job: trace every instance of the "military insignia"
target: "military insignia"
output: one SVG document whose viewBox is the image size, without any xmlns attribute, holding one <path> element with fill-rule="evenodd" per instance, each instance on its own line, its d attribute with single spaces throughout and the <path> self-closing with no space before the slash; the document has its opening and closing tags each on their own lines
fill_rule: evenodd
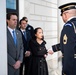
<svg viewBox="0 0 76 75">
<path fill-rule="evenodd" d="M 72 25 L 68 23 L 66 24 L 64 25 L 66 26 L 72 26 Z"/>
<path fill-rule="evenodd" d="M 63 38 L 63 44 L 67 44 L 67 40 L 68 38 L 66 34 L 65 34 Z"/>
<path fill-rule="evenodd" d="M 31 30 L 30 26 L 28 29 L 29 30 Z"/>
</svg>

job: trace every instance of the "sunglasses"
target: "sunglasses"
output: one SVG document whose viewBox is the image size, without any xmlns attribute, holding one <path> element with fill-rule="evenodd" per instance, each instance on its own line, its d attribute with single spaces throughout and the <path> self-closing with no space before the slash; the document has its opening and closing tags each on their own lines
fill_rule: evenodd
<svg viewBox="0 0 76 75">
<path fill-rule="evenodd" d="M 28 20 L 26 20 L 24 21 L 28 22 Z"/>
</svg>

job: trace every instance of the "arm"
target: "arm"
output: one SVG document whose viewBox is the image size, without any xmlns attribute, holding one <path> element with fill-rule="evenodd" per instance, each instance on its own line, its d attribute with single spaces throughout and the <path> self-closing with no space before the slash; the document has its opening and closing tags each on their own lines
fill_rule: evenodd
<svg viewBox="0 0 76 75">
<path fill-rule="evenodd" d="M 54 52 L 59 51 L 61 50 L 60 46 L 60 42 L 59 44 L 52 45 L 52 48 Z"/>
<path fill-rule="evenodd" d="M 22 64 L 23 58 L 23 46 L 22 37 L 20 33 L 19 36 L 19 41 L 18 39 L 19 43 L 19 51 L 20 49 L 19 53 L 19 57 L 15 64 L 12 66 L 16 69 L 20 68 L 20 66 L 21 62 Z"/>
<path fill-rule="evenodd" d="M 23 57 L 23 48 L 24 50 L 23 46 L 22 37 L 20 33 L 20 40 L 19 38 L 20 44 L 20 52 L 19 61 L 21 61 L 22 63 Z"/>
<path fill-rule="evenodd" d="M 6 54 L 8 55 L 8 64 L 12 66 L 17 62 L 8 54 L 10 53 Z"/>
</svg>

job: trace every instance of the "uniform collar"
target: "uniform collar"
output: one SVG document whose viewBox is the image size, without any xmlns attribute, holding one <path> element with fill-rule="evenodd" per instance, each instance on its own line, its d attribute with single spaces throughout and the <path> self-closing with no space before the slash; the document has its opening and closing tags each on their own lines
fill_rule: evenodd
<svg viewBox="0 0 76 75">
<path fill-rule="evenodd" d="M 67 21 L 67 22 L 74 18 L 76 18 L 76 16 L 72 16 L 74 17 L 70 17 Z"/>
</svg>

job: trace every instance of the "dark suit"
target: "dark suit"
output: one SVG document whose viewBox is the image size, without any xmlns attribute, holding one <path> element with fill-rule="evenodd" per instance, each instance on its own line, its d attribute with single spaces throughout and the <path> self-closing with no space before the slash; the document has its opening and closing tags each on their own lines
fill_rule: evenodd
<svg viewBox="0 0 76 75">
<path fill-rule="evenodd" d="M 24 50 L 23 55 L 24 55 L 23 59 L 23 63 L 21 65 L 20 71 L 20 75 L 22 75 L 23 71 L 23 64 L 25 68 L 24 74 L 25 72 L 25 75 L 27 75 L 29 65 L 30 55 L 29 57 L 25 57 L 25 53 L 26 51 L 30 51 L 29 46 L 29 42 L 32 38 L 34 34 L 34 32 L 33 27 L 29 26 L 27 26 L 26 31 L 27 41 L 25 38 L 22 31 L 20 29 L 22 36 L 23 44 Z M 31 33 L 31 31 L 32 31 L 32 32 Z"/>
<path fill-rule="evenodd" d="M 15 30 L 17 38 L 17 47 L 15 44 L 12 36 L 9 30 L 7 28 L 7 46 L 8 60 L 8 75 L 19 75 L 19 69 L 15 70 L 17 69 L 14 69 L 13 65 L 17 62 L 16 61 L 20 60 L 22 63 L 23 57 L 23 48 L 22 37 L 20 31 L 16 30 Z"/>
<path fill-rule="evenodd" d="M 34 28 L 30 25 L 28 24 L 26 28 L 26 31 L 29 31 L 32 37 L 34 36 Z"/>
</svg>

